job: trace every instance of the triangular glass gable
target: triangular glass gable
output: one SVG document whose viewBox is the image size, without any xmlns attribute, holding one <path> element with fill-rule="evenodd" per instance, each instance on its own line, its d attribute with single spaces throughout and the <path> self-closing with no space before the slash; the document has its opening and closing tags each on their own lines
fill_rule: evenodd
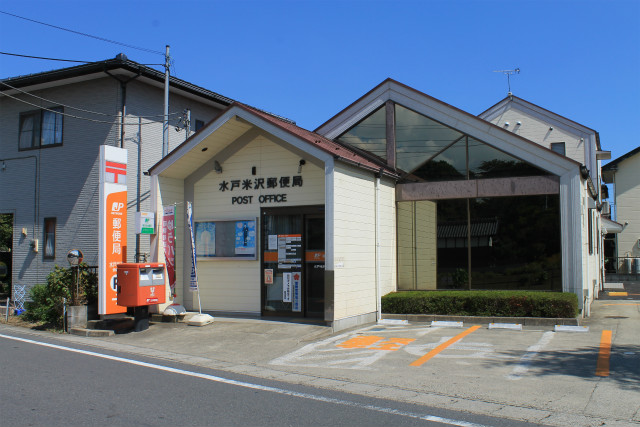
<svg viewBox="0 0 640 427">
<path fill-rule="evenodd" d="M 396 168 L 410 172 L 465 135 L 460 132 L 450 128 L 396 103 L 395 108 L 396 150 Z"/>
<path fill-rule="evenodd" d="M 387 160 L 386 121 L 386 113 L 384 105 L 336 139 L 340 140 L 339 141 L 367 151 L 383 159 Z"/>
<path fill-rule="evenodd" d="M 412 176 L 427 181 L 447 181 L 471 179 L 500 178 L 508 177 L 548 175 L 549 173 L 501 151 L 472 137 L 465 137 L 425 163 L 412 172 Z M 467 151 L 468 153 L 468 172 L 467 169 Z"/>
<path fill-rule="evenodd" d="M 484 143 L 476 139 L 468 137 L 469 157 L 469 179 L 498 178 L 524 176 L 529 176 L 548 175 L 549 173 L 503 152 Z"/>
<path fill-rule="evenodd" d="M 463 180 L 467 179 L 466 160 L 466 141 L 464 138 L 457 142 L 441 153 L 423 164 L 412 173 L 413 176 L 428 181 L 446 181 Z"/>
</svg>

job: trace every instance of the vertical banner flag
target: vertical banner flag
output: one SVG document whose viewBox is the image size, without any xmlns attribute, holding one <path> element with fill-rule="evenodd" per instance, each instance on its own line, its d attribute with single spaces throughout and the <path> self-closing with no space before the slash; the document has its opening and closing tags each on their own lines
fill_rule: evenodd
<svg viewBox="0 0 640 427">
<path fill-rule="evenodd" d="M 170 288 L 170 293 L 172 298 L 176 298 L 175 285 L 176 281 L 175 264 L 175 232 L 174 228 L 175 222 L 175 206 L 171 205 L 163 208 L 162 229 L 162 239 L 164 250 L 165 261 L 167 269 L 167 275 Z"/>
<path fill-rule="evenodd" d="M 99 263 L 98 314 L 108 314 L 125 313 L 128 309 L 117 305 L 117 289 L 116 284 L 118 264 L 126 262 L 127 236 L 127 185 L 126 181 L 127 153 L 126 149 L 103 145 L 100 147 L 99 164 L 99 216 Z"/>
<path fill-rule="evenodd" d="M 190 281 L 190 291 L 194 292 L 198 291 L 197 275 L 196 256 L 196 249 L 194 235 L 193 219 L 192 208 L 191 202 L 187 202 L 187 219 L 189 226 L 190 231 L 191 247 L 191 251 L 192 265 Z"/>
</svg>

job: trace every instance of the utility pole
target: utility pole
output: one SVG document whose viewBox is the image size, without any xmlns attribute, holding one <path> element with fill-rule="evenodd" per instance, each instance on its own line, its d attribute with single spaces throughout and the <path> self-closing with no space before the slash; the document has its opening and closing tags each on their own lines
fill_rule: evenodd
<svg viewBox="0 0 640 427">
<path fill-rule="evenodd" d="M 177 124 L 175 128 L 176 132 L 178 132 L 182 129 L 186 130 L 185 131 L 185 141 L 189 138 L 190 134 L 190 126 L 191 118 L 190 109 L 185 109 Z"/>
<path fill-rule="evenodd" d="M 164 106 L 163 129 L 163 138 L 162 159 L 168 154 L 169 142 L 169 122 L 168 124 L 169 117 L 168 113 L 169 107 L 169 75 L 170 59 L 169 52 L 170 46 L 166 44 L 165 63 L 165 74 L 164 97 Z"/>
</svg>

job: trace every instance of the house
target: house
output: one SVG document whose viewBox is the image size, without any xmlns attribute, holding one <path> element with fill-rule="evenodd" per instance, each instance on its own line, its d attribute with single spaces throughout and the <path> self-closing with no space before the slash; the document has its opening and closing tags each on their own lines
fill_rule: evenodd
<svg viewBox="0 0 640 427">
<path fill-rule="evenodd" d="M 581 197 L 581 203 L 579 208 L 581 229 L 582 253 L 581 259 L 583 283 L 582 298 L 586 304 L 596 298 L 604 282 L 604 253 L 602 245 L 603 223 L 609 221 L 602 216 L 603 198 L 601 192 L 603 185 L 600 166 L 600 162 L 610 158 L 610 152 L 601 150 L 599 132 L 509 93 L 507 97 L 479 115 L 479 117 L 515 134 L 519 135 L 544 147 L 569 158 L 581 164 L 581 172 L 585 185 Z"/>
<path fill-rule="evenodd" d="M 372 321 L 380 316 L 379 298 L 390 291 L 421 289 L 513 289 L 566 291 L 578 294 L 581 309 L 587 307 L 592 296 L 589 278 L 598 278 L 586 248 L 597 254 L 596 228 L 587 229 L 586 209 L 598 206 L 597 181 L 584 168 L 583 161 L 596 172 L 596 149 L 577 160 L 559 153 L 498 124 L 470 114 L 391 79 L 387 79 L 313 131 L 235 102 L 198 132 L 149 169 L 153 210 L 160 214 L 164 206 L 192 203 L 198 281 L 202 310 L 209 311 L 322 319 L 337 330 Z M 175 250 L 179 300 L 188 310 L 197 307 L 196 295 L 191 292 L 191 244 L 189 235 L 177 240 Z M 152 241 L 153 259 L 163 261 L 164 246 L 157 234 Z M 188 225 L 183 209 L 176 212 L 176 230 Z M 596 132 L 583 136 L 599 150 Z M 565 127 L 566 119 L 556 127 Z"/>
<path fill-rule="evenodd" d="M 98 262 L 99 147 L 103 145 L 126 148 L 128 156 L 127 170 L 128 240 L 127 260 L 144 259 L 149 250 L 149 237 L 136 235 L 133 225 L 135 211 L 150 211 L 149 187 L 150 179 L 142 173 L 162 158 L 163 126 L 164 73 L 127 59 L 126 55 L 120 54 L 113 59 L 45 72 L 0 80 L 0 214 L 10 215 L 13 222 L 12 263 L 12 283 L 29 286 L 45 282 L 48 274 L 55 265 L 67 266 L 67 252 L 72 249 L 83 251 L 85 263 L 96 266 Z M 185 110 L 189 109 L 191 120 L 188 129 L 191 133 L 215 117 L 232 103 L 231 99 L 171 76 L 170 89 L 169 121 L 172 128 L 177 125 Z M 169 134 L 169 151 L 185 140 L 187 130 L 177 133 L 172 130 Z"/>
<path fill-rule="evenodd" d="M 618 229 L 611 229 L 615 234 L 610 235 L 613 242 L 613 247 L 611 252 L 608 256 L 610 260 L 610 273 L 624 274 L 626 278 L 634 277 L 637 281 L 640 277 L 640 150 L 640 146 L 601 167 L 604 183 L 613 185 L 614 189 L 613 208 L 611 212 L 615 212 L 615 220 L 620 223 Z"/>
</svg>

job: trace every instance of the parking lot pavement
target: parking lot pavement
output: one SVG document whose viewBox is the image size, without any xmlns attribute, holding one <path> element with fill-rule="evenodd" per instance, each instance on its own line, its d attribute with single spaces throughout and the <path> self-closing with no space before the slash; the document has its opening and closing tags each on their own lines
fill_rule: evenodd
<svg viewBox="0 0 640 427">
<path fill-rule="evenodd" d="M 349 378 L 362 383 L 393 387 L 425 393 L 434 393 L 485 402 L 505 402 L 523 408 L 533 408 L 621 420 L 622 424 L 640 420 L 640 304 L 608 300 L 596 302 L 591 311 L 596 313 L 583 328 L 569 328 L 567 332 L 556 332 L 554 327 L 526 327 L 521 330 L 503 329 L 489 329 L 488 325 L 464 324 L 462 328 L 432 327 L 427 324 L 391 325 L 373 325 L 315 341 L 271 361 L 269 365 L 284 367 L 293 371 L 338 379 Z"/>
</svg>

